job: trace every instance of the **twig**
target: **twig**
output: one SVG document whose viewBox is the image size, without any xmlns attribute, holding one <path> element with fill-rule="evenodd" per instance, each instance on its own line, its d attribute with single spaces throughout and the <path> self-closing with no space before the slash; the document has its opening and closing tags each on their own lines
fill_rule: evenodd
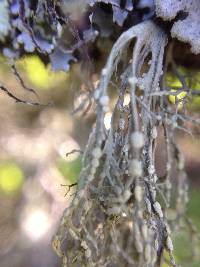
<svg viewBox="0 0 200 267">
<path fill-rule="evenodd" d="M 78 153 L 83 154 L 83 151 L 77 149 L 73 149 L 73 150 L 67 153 L 66 152 L 66 157 L 67 157 L 72 154 L 74 153 Z"/>
<path fill-rule="evenodd" d="M 77 186 L 77 183 L 73 183 L 69 185 L 65 184 L 61 184 L 61 186 L 68 187 L 68 189 L 64 196 L 65 198 L 70 191 L 72 187 Z"/>
<path fill-rule="evenodd" d="M 6 93 L 9 97 L 13 99 L 18 103 L 22 103 L 27 105 L 36 106 L 52 106 L 52 103 L 44 104 L 43 104 L 36 102 L 32 102 L 25 100 L 19 98 L 10 92 L 5 86 L 1 85 L 0 84 L 0 89 Z"/>
<path fill-rule="evenodd" d="M 22 78 L 16 68 L 15 64 L 13 63 L 11 66 L 11 68 L 14 74 L 18 79 L 22 87 L 26 90 L 36 95 L 37 96 L 38 96 L 34 89 L 27 87 L 24 82 Z"/>
</svg>

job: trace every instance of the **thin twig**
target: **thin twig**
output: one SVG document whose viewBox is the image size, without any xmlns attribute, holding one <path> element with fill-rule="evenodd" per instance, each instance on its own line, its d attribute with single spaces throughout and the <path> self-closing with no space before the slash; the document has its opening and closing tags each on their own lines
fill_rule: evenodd
<svg viewBox="0 0 200 267">
<path fill-rule="evenodd" d="M 67 157 L 72 154 L 74 153 L 78 153 L 83 154 L 84 152 L 80 150 L 76 149 L 73 149 L 73 150 L 67 153 L 66 152 L 66 157 Z"/>
<path fill-rule="evenodd" d="M 77 183 L 73 183 L 69 185 L 65 184 L 61 184 L 61 186 L 68 187 L 68 189 L 64 196 L 65 198 L 70 191 L 72 187 L 77 186 Z"/>
<path fill-rule="evenodd" d="M 38 96 L 35 90 L 31 88 L 26 86 L 22 78 L 17 70 L 17 69 L 14 63 L 11 65 L 11 68 L 14 74 L 18 79 L 22 87 L 26 90 L 36 95 L 37 96 Z"/>
<path fill-rule="evenodd" d="M 5 86 L 1 85 L 0 84 L 0 89 L 6 93 L 9 97 L 13 99 L 18 103 L 22 103 L 27 105 L 36 106 L 52 106 L 52 103 L 44 104 L 39 103 L 37 102 L 33 102 L 21 99 L 16 96 L 9 91 Z"/>
</svg>

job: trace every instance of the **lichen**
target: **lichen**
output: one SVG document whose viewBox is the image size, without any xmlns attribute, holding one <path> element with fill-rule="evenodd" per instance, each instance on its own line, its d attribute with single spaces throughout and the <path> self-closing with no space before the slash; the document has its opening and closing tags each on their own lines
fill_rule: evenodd
<svg viewBox="0 0 200 267">
<path fill-rule="evenodd" d="M 82 161 L 82 169 L 79 179 L 77 192 L 70 207 L 65 211 L 58 231 L 53 241 L 53 245 L 58 255 L 62 257 L 64 266 L 94 266 L 98 267 L 103 266 L 135 266 L 140 267 L 149 266 L 157 266 L 162 256 L 164 247 L 169 251 L 171 266 L 176 266 L 172 251 L 173 246 L 169 234 L 169 228 L 165 213 L 165 207 L 157 198 L 157 194 L 160 190 L 157 184 L 158 180 L 154 163 L 155 155 L 155 141 L 158 137 L 155 127 L 160 123 L 165 124 L 165 115 L 158 120 L 153 116 L 161 109 L 159 98 L 149 95 L 155 92 L 159 93 L 160 84 L 159 82 L 163 72 L 163 59 L 167 38 L 165 32 L 151 21 L 147 21 L 131 28 L 122 34 L 113 46 L 106 64 L 103 69 L 98 89 L 98 95 L 95 99 L 97 104 L 96 115 L 96 124 L 90 136 Z M 111 127 L 108 131 L 104 126 L 105 106 L 109 103 L 108 91 L 110 83 L 121 59 L 123 52 L 133 39 L 136 39 L 131 60 L 127 60 L 127 65 L 122 73 L 118 99 L 112 112 Z M 148 57 L 149 53 L 153 55 L 148 71 L 141 76 L 142 65 Z M 178 207 L 178 211 L 184 207 L 183 195 L 188 194 L 181 183 L 181 192 L 177 198 L 182 201 L 182 207 Z M 143 101 L 139 101 L 138 93 L 141 87 L 135 83 L 139 78 L 144 87 L 142 91 Z M 165 164 L 169 164 L 174 146 L 172 135 L 169 141 L 170 151 L 169 158 Z M 128 106 L 123 106 L 124 96 L 130 91 L 130 102 Z M 170 182 L 170 175 L 163 187 L 162 195 L 169 194 L 166 184 Z M 120 128 L 121 120 L 125 116 L 125 128 Z M 119 120 L 113 121 L 117 112 Z M 130 82 L 130 77 L 135 77 L 134 82 Z M 158 105 L 154 105 L 157 98 Z M 184 170 L 180 169 L 181 175 Z M 154 244 L 157 239 L 157 245 Z"/>
<path fill-rule="evenodd" d="M 170 0 L 155 0 L 156 10 L 156 15 L 164 20 L 170 21 L 176 18 L 171 29 L 171 34 L 173 38 L 176 38 L 183 42 L 188 42 L 191 46 L 191 51 L 195 54 L 200 54 L 200 32 L 199 28 L 200 22 L 200 0 L 182 0 L 178 1 Z M 177 15 L 182 13 L 182 17 L 177 18 Z"/>
</svg>

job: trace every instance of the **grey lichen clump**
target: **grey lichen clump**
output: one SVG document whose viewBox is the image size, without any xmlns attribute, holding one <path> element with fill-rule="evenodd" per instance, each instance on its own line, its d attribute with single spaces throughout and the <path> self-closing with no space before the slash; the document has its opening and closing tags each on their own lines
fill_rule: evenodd
<svg viewBox="0 0 200 267">
<path fill-rule="evenodd" d="M 199 29 L 200 21 L 200 0 L 181 0 L 177 1 L 171 0 L 155 0 L 156 11 L 156 15 L 162 19 L 170 21 L 174 19 L 179 13 L 185 14 L 185 18 L 183 19 L 176 20 L 173 24 L 171 31 L 172 37 L 175 37 L 181 41 L 189 43 L 191 47 L 192 52 L 196 54 L 200 53 L 200 33 Z"/>
<path fill-rule="evenodd" d="M 68 266 L 125 267 L 123 266 L 150 267 L 161 266 L 164 251 L 168 252 L 171 266 L 177 266 L 173 254 L 173 245 L 171 237 L 171 229 L 178 227 L 178 223 L 184 218 L 185 206 L 188 199 L 186 174 L 184 170 L 184 161 L 175 139 L 175 129 L 179 127 L 178 119 L 187 120 L 187 118 L 173 113 L 164 100 L 163 93 L 165 89 L 162 77 L 166 71 L 163 67 L 163 60 L 167 39 L 165 32 L 158 26 L 149 20 L 131 28 L 122 34 L 113 46 L 106 64 L 102 71 L 99 85 L 94 94 L 97 105 L 97 113 L 96 124 L 90 136 L 82 161 L 82 169 L 79 180 L 76 194 L 69 208 L 65 211 L 58 230 L 53 240 L 53 246 L 57 253 L 63 260 L 63 266 Z M 104 125 L 104 117 L 109 108 L 109 97 L 108 90 L 116 70 L 127 48 L 134 39 L 135 41 L 132 57 L 127 59 L 127 65 L 121 69 L 118 97 L 112 113 L 111 128 L 107 131 Z M 157 141 L 162 133 L 165 138 L 167 154 L 165 179 L 159 180 L 155 166 L 155 157 Z M 176 172 L 176 182 L 172 189 L 176 199 L 175 207 L 171 207 L 172 203 L 171 197 L 172 187 L 171 179 L 172 165 Z M 130 104 L 124 105 L 124 99 L 128 93 L 130 97 Z M 167 221 L 171 210 L 175 213 L 175 219 Z M 149 68 L 144 73 L 144 67 L 148 61 Z"/>
</svg>

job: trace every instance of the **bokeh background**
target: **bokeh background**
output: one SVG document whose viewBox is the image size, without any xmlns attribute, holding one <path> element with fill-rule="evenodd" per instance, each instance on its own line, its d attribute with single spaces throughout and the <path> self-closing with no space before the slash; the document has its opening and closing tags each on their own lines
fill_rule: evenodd
<svg viewBox="0 0 200 267">
<path fill-rule="evenodd" d="M 77 153 L 66 157 L 66 153 L 74 149 L 83 150 L 91 128 L 94 122 L 94 110 L 91 106 L 86 115 L 79 113 L 72 115 L 72 111 L 79 105 L 85 96 L 84 89 L 81 80 L 82 71 L 80 65 L 75 64 L 70 72 L 52 72 L 50 66 L 46 66 L 37 55 L 24 57 L 15 64 L 25 83 L 36 90 L 37 96 L 25 91 L 20 84 L 17 78 L 12 72 L 10 67 L 3 57 L 0 57 L 0 82 L 21 98 L 46 104 L 52 102 L 51 106 L 29 106 L 17 103 L 0 91 L 0 228 L 0 267 L 55 267 L 60 266 L 60 261 L 51 249 L 51 240 L 64 210 L 69 204 L 73 193 L 73 189 L 66 195 L 67 189 L 65 185 L 73 183 L 77 180 L 81 166 L 81 154 Z M 183 132 L 179 134 L 178 139 L 185 156 L 190 186 L 190 200 L 188 206 L 188 214 L 193 220 L 200 234 L 200 133 L 198 127 L 193 126 L 193 137 Z M 181 231 L 175 234 L 175 243 L 176 257 L 179 262 L 184 261 L 183 266 L 200 267 L 200 245 L 196 250 L 195 260 L 191 260 L 191 251 L 190 234 L 185 231 Z M 193 103 L 194 116 L 199 117 L 200 102 L 198 98 Z M 106 115 L 105 125 L 109 128 L 110 114 Z M 176 81 L 169 77 L 170 82 L 176 85 Z M 94 83 L 97 78 L 94 76 Z"/>
</svg>

